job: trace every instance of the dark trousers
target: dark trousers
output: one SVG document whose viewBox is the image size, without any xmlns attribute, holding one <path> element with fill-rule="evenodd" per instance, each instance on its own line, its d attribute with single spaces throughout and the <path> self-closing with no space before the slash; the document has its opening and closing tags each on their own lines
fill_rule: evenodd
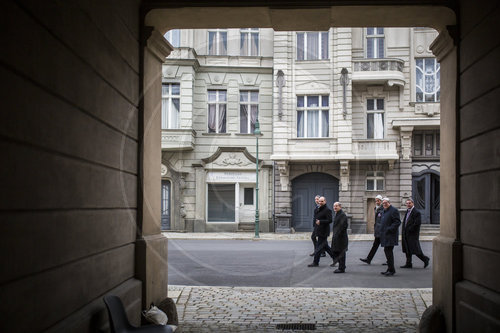
<svg viewBox="0 0 500 333">
<path fill-rule="evenodd" d="M 318 264 L 320 260 L 321 253 L 324 252 L 328 253 L 333 260 L 334 256 L 334 255 L 330 247 L 329 248 L 327 237 L 318 236 L 318 244 L 315 250 L 314 255 L 314 259 L 313 264 Z"/>
<path fill-rule="evenodd" d="M 311 235 L 311 239 L 313 243 L 314 247 L 314 251 L 316 251 L 318 244 L 318 242 L 317 237 L 318 239 L 317 232 L 317 228 L 315 225 L 313 228 L 313 231 Z M 321 254 L 326 253 L 323 250 Z"/>
<path fill-rule="evenodd" d="M 333 253 L 334 259 L 333 257 L 334 262 L 338 260 L 339 265 L 338 268 L 340 270 L 345 270 L 346 268 L 346 252 L 345 250 L 343 251 L 333 251 Z"/>
<path fill-rule="evenodd" d="M 373 243 L 372 247 L 367 257 L 368 261 L 371 262 L 378 249 L 380 245 L 380 239 L 379 237 L 375 237 L 375 239 Z"/>
<path fill-rule="evenodd" d="M 412 254 L 408 252 L 406 254 L 406 264 L 411 265 L 412 263 Z M 418 253 L 420 254 L 415 254 L 417 257 L 425 263 L 429 258 L 424 255 L 423 253 Z"/>
<path fill-rule="evenodd" d="M 394 258 L 393 251 L 394 246 L 386 246 L 385 248 L 384 246 L 384 251 L 387 261 L 388 268 L 387 271 L 391 272 L 395 272 L 394 262 Z"/>
</svg>

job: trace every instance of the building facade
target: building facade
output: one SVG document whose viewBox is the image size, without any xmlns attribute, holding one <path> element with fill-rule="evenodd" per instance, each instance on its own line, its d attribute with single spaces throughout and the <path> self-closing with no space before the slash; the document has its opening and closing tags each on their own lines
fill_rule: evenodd
<svg viewBox="0 0 500 333">
<path fill-rule="evenodd" d="M 428 47 L 437 35 L 436 30 L 423 28 L 332 28 L 327 31 L 275 31 L 268 29 L 171 30 L 165 36 L 175 48 L 163 66 L 162 119 L 162 222 L 164 229 L 195 231 L 219 231 L 252 230 L 256 199 L 256 137 L 253 133 L 257 119 L 262 133 L 259 137 L 259 206 L 261 231 L 310 231 L 314 195 L 320 194 L 325 196 L 329 205 L 340 200 L 351 218 L 351 231 L 356 232 L 372 232 L 374 197 L 379 194 L 389 197 L 397 208 L 402 208 L 406 199 L 413 196 L 417 208 L 422 211 L 424 223 L 439 223 L 439 134 L 440 112 L 439 65 Z"/>
</svg>

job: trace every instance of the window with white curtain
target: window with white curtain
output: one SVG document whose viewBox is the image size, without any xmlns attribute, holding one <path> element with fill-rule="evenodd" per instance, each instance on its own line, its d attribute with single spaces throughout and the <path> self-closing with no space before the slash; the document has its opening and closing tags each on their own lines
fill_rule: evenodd
<svg viewBox="0 0 500 333">
<path fill-rule="evenodd" d="M 259 91 L 240 91 L 240 133 L 254 134 L 255 128 L 255 124 L 258 117 L 259 101 Z"/>
<path fill-rule="evenodd" d="M 259 28 L 247 28 L 240 30 L 240 55 L 245 56 L 259 56 Z"/>
<path fill-rule="evenodd" d="M 367 99 L 367 139 L 384 139 L 384 99 Z"/>
<path fill-rule="evenodd" d="M 217 29 L 208 31 L 208 55 L 227 55 L 227 31 L 225 30 Z"/>
<path fill-rule="evenodd" d="M 297 96 L 297 137 L 329 137 L 329 95 L 312 95 L 310 96 Z"/>
<path fill-rule="evenodd" d="M 297 32 L 297 60 L 313 60 L 328 59 L 328 32 Z"/>
<path fill-rule="evenodd" d="M 366 29 L 366 58 L 384 58 L 385 54 L 384 49 L 385 38 L 384 33 L 384 28 L 378 28 L 370 27 Z"/>
<path fill-rule="evenodd" d="M 207 95 L 208 93 L 208 133 L 226 133 L 226 112 L 227 98 L 227 94 L 226 90 L 208 90 Z"/>
<path fill-rule="evenodd" d="M 180 104 L 180 84 L 176 83 L 162 83 L 162 105 L 161 109 L 162 115 L 161 119 L 162 129 L 174 129 L 179 128 Z"/>
<path fill-rule="evenodd" d="M 171 45 L 175 47 L 179 47 L 180 45 L 180 30 L 178 29 L 172 29 L 174 30 L 169 30 L 169 31 L 165 33 L 164 37 Z"/>
<path fill-rule="evenodd" d="M 416 64 L 416 102 L 440 102 L 440 65 L 435 58 L 415 58 Z"/>
<path fill-rule="evenodd" d="M 368 171 L 366 177 L 366 190 L 369 191 L 380 191 L 384 190 L 384 180 L 385 180 L 383 171 Z"/>
</svg>

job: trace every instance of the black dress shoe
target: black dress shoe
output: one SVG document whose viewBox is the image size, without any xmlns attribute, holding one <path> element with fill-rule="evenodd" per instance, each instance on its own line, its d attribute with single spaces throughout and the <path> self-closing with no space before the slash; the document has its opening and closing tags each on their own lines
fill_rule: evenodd
<svg viewBox="0 0 500 333">
<path fill-rule="evenodd" d="M 323 253 L 319 256 L 322 257 L 326 257 L 326 255 L 327 254 Z"/>
<path fill-rule="evenodd" d="M 402 268 L 412 268 L 412 264 L 406 264 L 402 266 L 399 267 Z"/>
<path fill-rule="evenodd" d="M 430 258 L 428 257 L 426 257 L 426 261 L 424 263 L 424 268 L 428 267 L 430 260 Z"/>
<path fill-rule="evenodd" d="M 308 255 L 310 256 L 314 256 L 314 252 L 310 254 Z"/>
<path fill-rule="evenodd" d="M 332 273 L 345 273 L 345 270 L 337 269 Z"/>
<path fill-rule="evenodd" d="M 371 261 L 366 258 L 359 258 L 359 260 L 368 264 L 371 264 Z"/>
<path fill-rule="evenodd" d="M 381 265 L 387 266 L 387 262 L 386 262 Z"/>
<path fill-rule="evenodd" d="M 306 267 L 317 267 L 320 265 L 313 263 L 311 264 L 310 264 Z"/>
<path fill-rule="evenodd" d="M 389 271 L 384 274 L 386 276 L 392 276 L 396 273 L 395 272 L 391 272 Z"/>
<path fill-rule="evenodd" d="M 387 271 L 383 271 L 385 272 L 380 272 L 380 274 L 385 275 L 389 272 Z"/>
<path fill-rule="evenodd" d="M 330 267 L 335 267 L 337 264 L 337 262 L 333 262 L 335 263 L 330 264 Z"/>
</svg>

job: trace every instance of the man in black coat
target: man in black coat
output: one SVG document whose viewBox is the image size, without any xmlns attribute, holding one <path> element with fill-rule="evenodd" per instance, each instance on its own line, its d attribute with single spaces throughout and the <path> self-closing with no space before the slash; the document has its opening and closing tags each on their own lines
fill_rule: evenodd
<svg viewBox="0 0 500 333">
<path fill-rule="evenodd" d="M 383 198 L 382 203 L 384 209 L 381 220 L 380 234 L 380 238 L 381 246 L 384 247 L 384 252 L 386 256 L 388 268 L 387 271 L 380 273 L 386 276 L 391 276 L 395 274 L 394 259 L 393 250 L 394 246 L 398 245 L 399 231 L 399 227 L 401 223 L 400 219 L 399 212 L 396 208 L 391 205 L 389 198 Z"/>
<path fill-rule="evenodd" d="M 310 256 L 314 256 L 314 252 L 316 249 L 318 245 L 317 227 L 318 227 L 315 222 L 316 222 L 315 217 L 317 211 L 319 207 L 319 201 L 320 195 L 316 195 L 315 198 L 315 206 L 312 220 L 313 226 L 313 230 L 311 235 L 311 239 L 313 243 L 314 249 L 314 250 L 310 255 Z M 324 251 L 321 253 L 321 257 L 327 256 L 326 255 Z"/>
<path fill-rule="evenodd" d="M 333 255 L 333 259 L 334 263 L 330 266 L 334 266 L 336 261 L 338 261 L 339 265 L 338 269 L 335 270 L 334 273 L 344 273 L 346 266 L 346 252 L 348 248 L 348 236 L 347 232 L 348 226 L 348 220 L 346 215 L 343 211 L 340 203 L 335 201 L 334 206 L 335 215 L 333 224 L 333 228 L 332 245 L 331 247 Z"/>
<path fill-rule="evenodd" d="M 424 255 L 421 248 L 419 241 L 419 236 L 421 221 L 421 214 L 418 210 L 414 208 L 414 201 L 410 198 L 406 200 L 407 211 L 404 216 L 402 228 L 402 249 L 405 254 L 406 252 L 406 264 L 400 268 L 412 268 L 412 255 L 416 255 L 419 259 L 423 261 L 425 269 L 429 264 L 430 258 Z"/>
<path fill-rule="evenodd" d="M 374 208 L 375 212 L 374 235 L 374 241 L 371 249 L 367 257 L 365 258 L 360 258 L 360 260 L 368 264 L 370 264 L 380 245 L 380 233 L 381 219 L 383 211 L 382 200 L 384 198 L 380 195 L 375 196 L 376 207 Z"/>
<path fill-rule="evenodd" d="M 318 239 L 318 245 L 314 253 L 314 259 L 313 263 L 308 265 L 308 267 L 317 267 L 319 264 L 321 252 L 324 251 L 328 253 L 333 260 L 334 256 L 332 251 L 328 245 L 327 239 L 329 235 L 330 231 L 330 223 L 332 223 L 332 212 L 326 205 L 326 199 L 323 197 L 319 197 L 319 204 L 320 206 L 315 213 L 315 222 L 317 226 L 317 230 L 316 232 Z"/>
</svg>

